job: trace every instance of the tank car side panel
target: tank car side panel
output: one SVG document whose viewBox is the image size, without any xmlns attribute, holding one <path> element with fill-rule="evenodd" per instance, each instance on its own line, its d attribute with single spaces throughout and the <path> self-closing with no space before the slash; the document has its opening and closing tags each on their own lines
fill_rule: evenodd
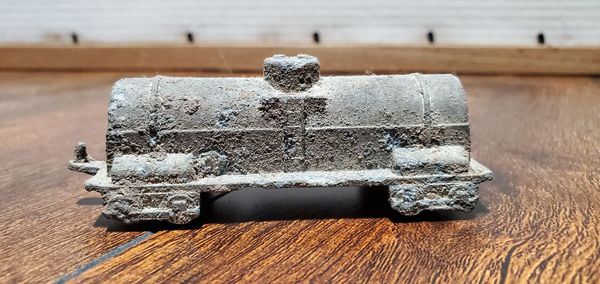
<svg viewBox="0 0 600 284">
<path fill-rule="evenodd" d="M 307 110 L 306 137 L 306 170 L 331 170 L 350 169 L 354 170 L 388 168 L 392 168 L 391 153 L 392 147 L 422 144 L 420 133 L 424 123 L 424 109 L 420 82 L 413 76 L 352 76 L 350 77 L 328 77 L 322 78 L 319 86 L 325 100 L 325 110 L 317 113 Z"/>
<path fill-rule="evenodd" d="M 398 147 L 429 147 L 437 145 L 461 145 L 468 148 L 470 143 L 468 137 L 468 121 L 465 95 L 458 79 L 451 75 L 430 75 L 410 74 L 412 75 L 336 77 L 323 78 L 320 87 L 326 102 L 325 110 L 318 113 L 307 111 L 307 121 L 305 131 L 306 170 L 372 169 L 393 167 L 391 159 L 391 149 Z"/>
<path fill-rule="evenodd" d="M 263 115 L 261 98 L 272 95 L 275 90 L 261 78 L 177 78 L 163 77 L 160 82 L 158 93 L 163 105 L 158 111 L 162 126 L 159 137 L 162 149 L 167 152 L 177 152 L 192 153 L 196 156 L 208 151 L 215 151 L 225 156 L 227 160 L 226 173 L 255 173 L 284 171 L 284 131 L 279 120 Z"/>
<path fill-rule="evenodd" d="M 260 98 L 267 96 L 272 96 L 275 90 L 261 78 L 183 78 L 161 77 L 157 95 L 161 105 L 157 110 L 162 130 L 171 130 L 180 129 L 184 130 L 215 129 L 245 129 L 268 128 L 279 128 L 278 121 L 265 117 L 260 110 L 261 104 Z"/>
<path fill-rule="evenodd" d="M 109 130 L 107 134 L 108 171 L 114 158 L 120 155 L 135 154 L 141 155 L 156 152 L 193 154 L 197 156 L 206 152 L 215 151 L 227 157 L 228 162 L 224 173 L 253 173 L 282 171 L 284 167 L 284 131 L 281 120 L 264 114 L 263 96 L 273 94 L 272 87 L 259 78 L 182 78 L 156 77 L 151 79 L 126 79 L 119 81 L 115 87 L 109 110 Z"/>
<path fill-rule="evenodd" d="M 170 153 L 191 153 L 197 157 L 204 153 L 215 151 L 226 158 L 226 165 L 222 172 L 225 174 L 240 174 L 257 173 L 280 172 L 284 170 L 284 154 L 283 150 L 284 136 L 283 130 L 279 129 L 250 129 L 246 130 L 237 129 L 233 130 L 183 130 L 164 131 L 160 133 L 161 146 L 164 151 Z"/>
<path fill-rule="evenodd" d="M 394 147 L 402 145 L 417 145 L 421 143 L 420 134 L 421 126 L 396 127 L 380 126 L 360 126 L 358 127 L 334 127 L 312 128 L 306 130 L 306 170 L 336 170 L 345 169 L 354 170 L 392 168 L 391 151 Z"/>
<path fill-rule="evenodd" d="M 423 102 L 420 94 L 421 88 L 418 82 L 413 76 L 397 75 L 388 76 L 365 76 L 323 77 L 315 88 L 319 88 L 314 91 L 326 98 L 325 111 L 314 113 L 308 113 L 306 124 L 307 129 L 315 127 L 337 127 L 370 126 L 419 125 L 423 124 Z"/>
</svg>

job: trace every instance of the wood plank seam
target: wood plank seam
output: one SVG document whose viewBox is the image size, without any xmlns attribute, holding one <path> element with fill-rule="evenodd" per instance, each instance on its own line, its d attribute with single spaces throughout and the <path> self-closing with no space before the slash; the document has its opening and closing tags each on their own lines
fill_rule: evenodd
<svg viewBox="0 0 600 284">
<path fill-rule="evenodd" d="M 147 239 L 155 233 L 152 232 L 147 232 L 142 235 L 135 238 L 130 241 L 119 246 L 111 250 L 97 258 L 83 265 L 78 267 L 73 271 L 64 275 L 54 282 L 58 284 L 62 284 L 85 272 L 106 261 L 119 255 L 142 242 Z"/>
<path fill-rule="evenodd" d="M 98 265 L 119 255 L 130 249 L 144 241 L 157 232 L 147 231 L 142 235 L 111 250 L 97 258 L 83 265 L 78 267 L 73 271 L 62 276 L 54 283 L 58 284 L 62 284 L 93 268 Z M 207 202 L 213 202 L 225 196 L 229 192 L 225 192 L 216 195 L 208 199 Z"/>
</svg>

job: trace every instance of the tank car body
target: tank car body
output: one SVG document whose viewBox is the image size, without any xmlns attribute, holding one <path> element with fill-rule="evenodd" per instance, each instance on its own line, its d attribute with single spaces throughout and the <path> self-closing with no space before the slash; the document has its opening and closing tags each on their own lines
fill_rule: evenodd
<svg viewBox="0 0 600 284">
<path fill-rule="evenodd" d="M 427 75 L 419 74 L 397 75 L 335 76 L 320 77 L 318 59 L 307 55 L 291 57 L 277 55 L 265 60 L 264 77 L 248 78 L 185 78 L 165 77 L 121 79 L 114 85 L 108 111 L 107 162 L 95 161 L 87 156 L 84 143 L 76 146 L 76 158 L 69 163 L 71 169 L 95 175 L 85 185 L 86 189 L 101 192 L 106 205 L 104 214 L 127 222 L 146 220 L 167 220 L 174 223 L 187 223 L 199 216 L 201 192 L 226 192 L 248 187 L 276 188 L 299 187 L 388 186 L 391 207 L 405 215 L 413 215 L 425 210 L 471 210 L 477 202 L 478 184 L 492 178 L 492 172 L 471 158 L 468 115 L 465 92 L 458 78 L 452 75 Z"/>
</svg>

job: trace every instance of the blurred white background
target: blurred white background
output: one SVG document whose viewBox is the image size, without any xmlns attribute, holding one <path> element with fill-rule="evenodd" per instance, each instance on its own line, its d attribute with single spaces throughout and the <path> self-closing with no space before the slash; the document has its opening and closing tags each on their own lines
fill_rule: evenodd
<svg viewBox="0 0 600 284">
<path fill-rule="evenodd" d="M 481 1 L 473 0 L 446 1 L 442 0 L 399 1 L 389 0 L 368 1 L 328 0 L 295 0 L 291 1 L 261 0 L 178 1 L 146 0 L 119 1 L 115 0 L 80 1 L 74 0 L 0 0 L 0 44 L 102 44 L 153 43 L 184 44 L 323 44 L 409 44 L 450 44 L 520 46 L 537 46 L 541 44 L 553 46 L 598 46 L 600 42 L 600 0 L 561 1 L 557 0 L 540 1 L 532 0 Z"/>
</svg>

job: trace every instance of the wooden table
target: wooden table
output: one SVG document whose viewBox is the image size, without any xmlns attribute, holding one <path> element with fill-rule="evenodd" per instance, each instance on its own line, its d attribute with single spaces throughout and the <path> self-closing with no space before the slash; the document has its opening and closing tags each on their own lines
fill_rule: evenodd
<svg viewBox="0 0 600 284">
<path fill-rule="evenodd" d="M 231 193 L 203 206 L 203 219 L 183 227 L 154 223 L 127 226 L 101 216 L 102 204 L 98 194 L 85 192 L 82 184 L 89 176 L 67 171 L 66 165 L 76 141 L 85 140 L 92 156 L 104 159 L 104 137 L 106 129 L 106 112 L 110 87 L 117 78 L 139 74 L 93 73 L 0 73 L 0 226 L 0 282 L 119 280 L 123 281 L 282 282 L 308 281 L 361 282 L 579 282 L 600 283 L 600 78 L 462 76 L 469 98 L 474 158 L 494 171 L 496 180 L 482 185 L 480 204 L 470 213 L 428 213 L 412 218 L 400 217 L 388 208 L 386 191 L 360 188 L 268 191 L 264 190 L 244 190 Z"/>
</svg>

